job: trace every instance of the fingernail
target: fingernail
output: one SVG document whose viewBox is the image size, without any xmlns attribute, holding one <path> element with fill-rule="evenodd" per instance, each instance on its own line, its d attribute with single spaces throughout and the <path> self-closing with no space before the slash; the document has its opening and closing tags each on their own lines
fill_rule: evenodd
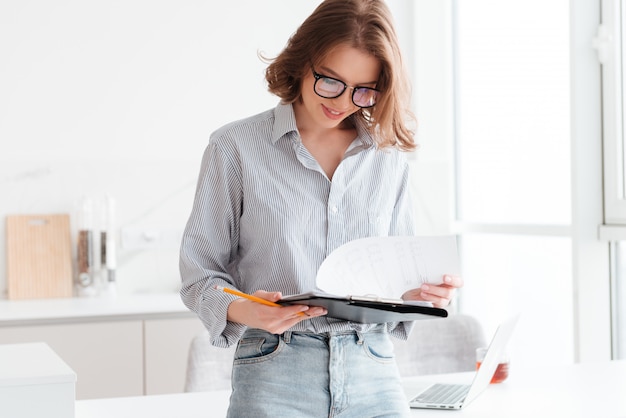
<svg viewBox="0 0 626 418">
<path fill-rule="evenodd" d="M 444 276 L 443 280 L 445 281 L 443 282 L 449 283 L 453 280 L 452 279 L 451 277 L 446 275 L 447 276 Z"/>
<path fill-rule="evenodd" d="M 421 287 L 421 289 L 426 291 L 429 290 L 429 285 L 425 284 L 424 283 Z"/>
</svg>

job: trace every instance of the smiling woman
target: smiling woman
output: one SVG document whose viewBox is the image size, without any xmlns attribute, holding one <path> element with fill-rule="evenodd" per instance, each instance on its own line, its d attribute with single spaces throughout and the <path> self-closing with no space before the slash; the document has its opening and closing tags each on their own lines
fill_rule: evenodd
<svg viewBox="0 0 626 418">
<path fill-rule="evenodd" d="M 348 120 L 347 116 L 355 114 L 365 119 L 363 112 L 366 108 L 357 104 L 353 99 L 360 88 L 351 87 L 353 94 L 344 94 L 348 89 L 345 83 L 336 79 L 325 80 L 322 76 L 316 77 L 316 72 L 306 72 L 302 80 L 301 100 L 293 102 L 293 107 L 302 141 L 307 149 L 320 165 L 329 179 L 332 179 L 335 170 L 343 158 L 346 151 L 356 135 L 354 124 Z M 319 68 L 334 75 L 341 75 L 350 80 L 355 80 L 355 84 L 365 84 L 376 85 L 381 69 L 380 62 L 372 56 L 351 47 L 339 46 L 320 63 Z M 328 95 L 321 88 L 325 85 L 335 86 L 333 93 Z M 341 87 L 338 91 L 336 86 Z"/>
<path fill-rule="evenodd" d="M 282 100 L 274 109 L 228 124 L 213 133 L 204 154 L 194 203 L 181 244 L 182 300 L 197 314 L 207 328 L 213 345 L 223 347 L 237 344 L 233 366 L 232 387 L 228 416 L 275 416 L 277 409 L 285 416 L 408 416 L 408 403 L 401 388 L 391 337 L 406 339 L 410 330 L 410 322 L 360 323 L 327 316 L 326 308 L 298 304 L 277 308 L 213 290 L 215 286 L 236 289 L 274 303 L 284 295 L 316 291 L 315 275 L 323 260 L 337 247 L 359 238 L 378 236 L 403 236 L 416 234 L 408 189 L 409 166 L 403 151 L 415 149 L 406 76 L 390 12 L 384 0 L 324 0 L 293 34 L 282 51 L 269 65 L 265 73 L 270 91 Z M 422 285 L 403 294 L 404 299 L 430 302 L 438 308 L 445 308 L 463 283 L 462 278 L 446 274 L 442 284 Z"/>
</svg>

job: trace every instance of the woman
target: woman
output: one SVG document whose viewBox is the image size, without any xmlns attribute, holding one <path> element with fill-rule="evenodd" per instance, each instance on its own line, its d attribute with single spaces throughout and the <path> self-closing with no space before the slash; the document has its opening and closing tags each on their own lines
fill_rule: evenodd
<svg viewBox="0 0 626 418">
<path fill-rule="evenodd" d="M 274 109 L 228 125 L 213 133 L 203 158 L 194 205 L 184 236 L 181 250 L 182 300 L 197 313 L 209 331 L 213 345 L 225 347 L 238 343 L 234 362 L 229 417 L 336 417 L 407 416 L 409 409 L 400 384 L 390 335 L 406 339 L 410 323 L 360 324 L 327 317 L 324 308 L 299 305 L 274 308 L 216 290 L 216 286 L 232 288 L 275 302 L 283 296 L 314 290 L 317 269 L 328 254 L 346 242 L 366 236 L 414 235 L 407 185 L 408 168 L 402 151 L 415 149 L 412 132 L 406 126 L 409 115 L 408 87 L 389 10 L 382 0 L 326 0 L 306 19 L 265 73 L 270 90 L 282 100 Z M 441 286 L 427 286 L 407 292 L 403 298 L 433 302 L 435 306 L 446 307 L 462 280 L 448 275 Z"/>
</svg>

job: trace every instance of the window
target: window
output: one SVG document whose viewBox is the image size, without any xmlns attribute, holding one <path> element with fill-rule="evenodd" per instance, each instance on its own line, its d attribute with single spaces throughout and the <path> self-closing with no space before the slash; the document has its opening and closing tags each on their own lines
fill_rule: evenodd
<svg viewBox="0 0 626 418">
<path fill-rule="evenodd" d="M 510 345 L 517 366 L 611 359 L 611 286 L 609 243 L 598 239 L 598 227 L 603 223 L 601 67 L 592 44 L 600 23 L 600 0 L 579 1 L 557 0 L 552 1 L 420 0 L 414 3 L 416 51 L 415 68 L 415 100 L 419 125 L 418 138 L 422 146 L 416 157 L 415 192 L 421 233 L 457 233 L 459 240 L 463 275 L 466 284 L 458 296 L 458 310 L 476 316 L 482 322 L 488 335 L 508 315 L 522 310 L 522 316 Z"/>
<path fill-rule="evenodd" d="M 462 290 L 461 310 L 478 316 L 491 332 L 503 318 L 518 311 L 522 312 L 515 349 L 524 352 L 515 363 L 569 363 L 574 361 L 574 338 L 572 262 L 572 244 L 568 228 L 572 221 L 571 197 L 569 1 L 532 0 L 524 2 L 476 0 L 456 1 L 455 48 L 456 90 L 457 222 L 466 288 Z"/>
</svg>

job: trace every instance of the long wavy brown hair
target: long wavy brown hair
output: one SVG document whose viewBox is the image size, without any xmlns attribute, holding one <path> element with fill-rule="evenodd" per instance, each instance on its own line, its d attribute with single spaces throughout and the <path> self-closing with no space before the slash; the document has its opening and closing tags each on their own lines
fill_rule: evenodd
<svg viewBox="0 0 626 418">
<path fill-rule="evenodd" d="M 413 129 L 408 124 L 413 124 L 415 119 L 410 109 L 410 85 L 403 62 L 390 11 L 383 0 L 324 0 L 304 22 L 290 38 L 282 52 L 274 60 L 263 58 L 269 62 L 265 75 L 269 91 L 281 98 L 284 103 L 292 103 L 300 99 L 302 79 L 314 67 L 319 66 L 332 51 L 339 46 L 347 45 L 376 57 L 381 62 L 381 72 L 376 87 L 381 93 L 374 107 L 358 110 L 355 116 L 363 119 L 377 142 L 378 148 L 395 147 L 405 151 L 410 151 L 416 148 Z"/>
</svg>

